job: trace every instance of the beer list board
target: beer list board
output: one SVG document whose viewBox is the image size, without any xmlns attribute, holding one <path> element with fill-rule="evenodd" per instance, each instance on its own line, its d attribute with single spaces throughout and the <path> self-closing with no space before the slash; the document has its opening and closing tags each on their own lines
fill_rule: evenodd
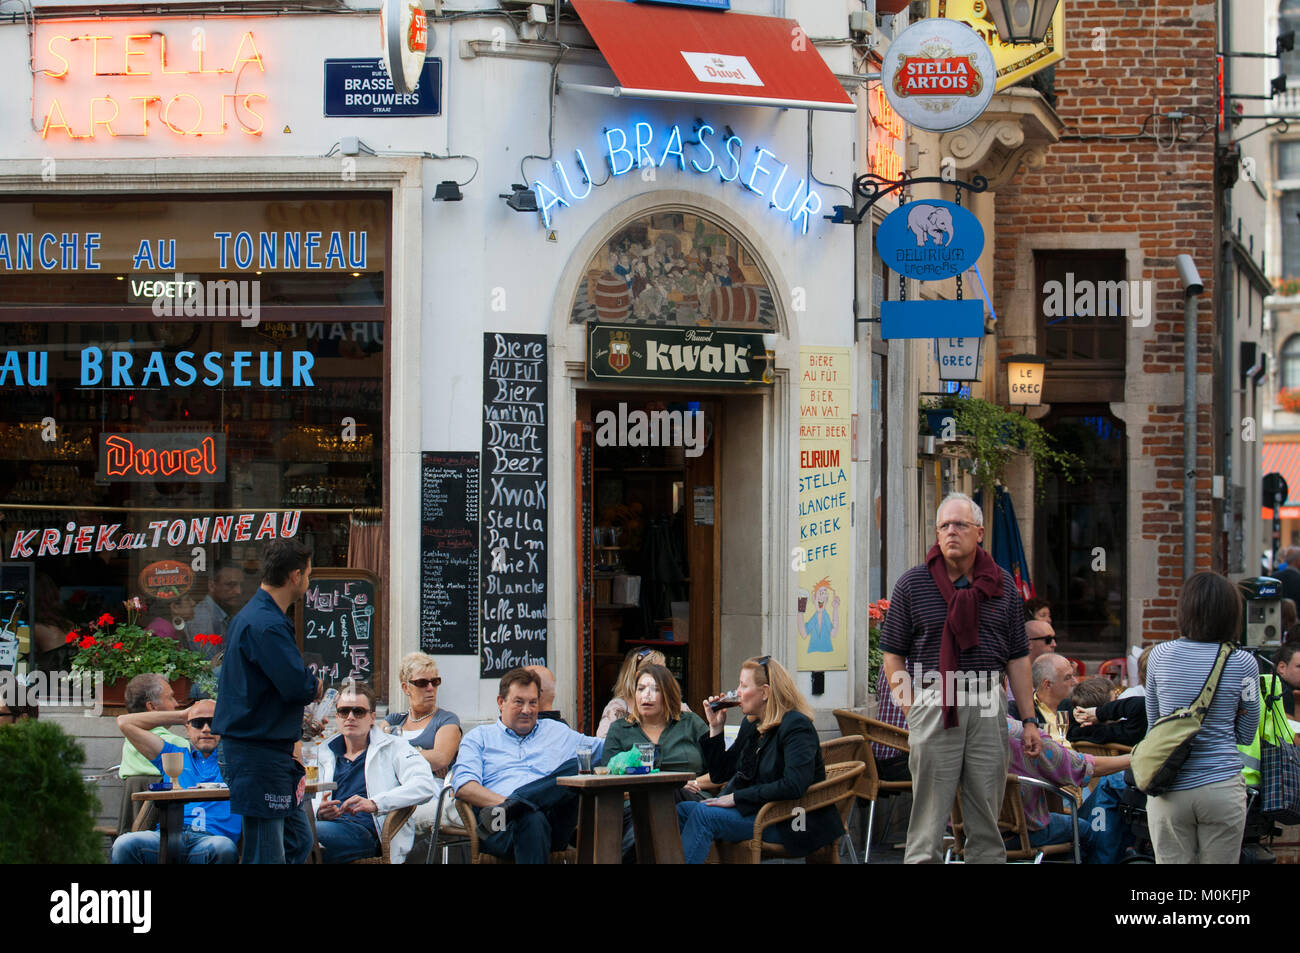
<svg viewBox="0 0 1300 953">
<path fill-rule="evenodd" d="M 482 468 L 481 613 L 480 672 L 483 679 L 497 678 L 513 667 L 547 663 L 547 516 L 548 472 L 547 449 L 547 360 L 545 335 L 488 333 L 484 334 L 484 392 Z"/>
<path fill-rule="evenodd" d="M 479 544 L 480 456 L 478 452 L 424 452 L 422 458 L 421 501 L 421 579 L 420 650 L 432 654 L 471 655 L 479 653 Z"/>
<path fill-rule="evenodd" d="M 327 687 L 336 687 L 345 679 L 352 678 L 369 683 L 373 679 L 374 634 L 378 627 L 376 603 L 376 579 L 366 570 L 330 568 L 314 572 L 301 605 L 300 626 L 303 655 L 313 673 L 324 679 Z"/>
</svg>

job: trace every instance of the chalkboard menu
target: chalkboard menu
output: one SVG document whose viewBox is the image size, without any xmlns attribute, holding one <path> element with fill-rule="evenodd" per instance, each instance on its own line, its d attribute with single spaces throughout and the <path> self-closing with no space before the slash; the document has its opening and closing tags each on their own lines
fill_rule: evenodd
<svg viewBox="0 0 1300 953">
<path fill-rule="evenodd" d="M 480 666 L 482 678 L 497 678 L 513 667 L 547 662 L 547 501 L 548 491 L 547 442 L 547 360 L 545 335 L 486 333 L 484 343 L 484 396 L 482 465 L 481 620 Z"/>
<path fill-rule="evenodd" d="M 377 598 L 378 578 L 366 569 L 323 568 L 313 570 L 307 591 L 298 612 L 298 629 L 305 661 L 315 674 L 325 680 L 326 687 L 336 687 L 350 677 L 374 686 L 377 645 L 383 634 Z"/>
<path fill-rule="evenodd" d="M 477 655 L 479 647 L 479 543 L 480 455 L 476 452 L 424 452 L 422 458 L 421 503 L 421 574 L 420 649 L 429 654 Z"/>
</svg>

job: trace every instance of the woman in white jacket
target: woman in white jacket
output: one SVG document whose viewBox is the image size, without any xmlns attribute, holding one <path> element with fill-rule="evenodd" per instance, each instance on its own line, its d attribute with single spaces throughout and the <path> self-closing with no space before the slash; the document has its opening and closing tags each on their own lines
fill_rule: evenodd
<svg viewBox="0 0 1300 953">
<path fill-rule="evenodd" d="M 441 784 L 420 752 L 401 738 L 384 733 L 375 727 L 375 695 L 367 685 L 348 681 L 341 689 L 335 705 L 341 734 L 321 746 L 319 754 L 319 779 L 339 785 L 332 795 L 328 792 L 317 794 L 313 805 L 317 820 L 317 838 L 324 849 L 325 863 L 344 863 L 379 855 L 382 815 L 399 808 L 421 804 L 437 798 Z M 402 863 L 414 840 L 414 822 L 410 819 L 390 843 L 390 857 L 393 864 Z"/>
</svg>

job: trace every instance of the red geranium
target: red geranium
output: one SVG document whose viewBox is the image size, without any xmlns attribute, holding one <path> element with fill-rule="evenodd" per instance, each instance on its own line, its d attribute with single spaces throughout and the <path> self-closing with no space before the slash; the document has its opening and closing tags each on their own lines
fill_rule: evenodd
<svg viewBox="0 0 1300 953">
<path fill-rule="evenodd" d="M 84 636 L 78 644 L 80 649 L 89 649 L 97 644 L 96 640 L 91 636 Z"/>
<path fill-rule="evenodd" d="M 98 618 L 96 623 L 98 627 L 103 628 L 114 624 L 115 620 L 113 616 L 109 613 L 105 613 Z"/>
<path fill-rule="evenodd" d="M 120 641 L 113 644 L 112 648 L 116 650 L 121 650 L 124 648 L 124 644 Z"/>
<path fill-rule="evenodd" d="M 70 644 L 78 640 L 79 636 L 75 630 L 67 633 L 65 640 L 65 644 Z"/>
</svg>

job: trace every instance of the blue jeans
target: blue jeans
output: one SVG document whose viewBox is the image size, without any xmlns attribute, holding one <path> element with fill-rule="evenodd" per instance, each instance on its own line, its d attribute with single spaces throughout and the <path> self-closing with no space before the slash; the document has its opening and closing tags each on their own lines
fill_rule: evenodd
<svg viewBox="0 0 1300 953">
<path fill-rule="evenodd" d="M 305 811 L 310 805 L 308 801 L 304 806 L 280 818 L 260 818 L 248 816 L 243 817 L 243 864 L 301 864 L 306 862 L 314 845 Z"/>
<path fill-rule="evenodd" d="M 1029 841 L 1032 847 L 1040 847 L 1058 844 L 1068 844 L 1072 842 L 1070 827 L 1071 819 L 1069 814 L 1050 813 L 1048 827 L 1029 833 Z M 1080 816 L 1077 823 L 1079 833 L 1080 853 L 1084 859 L 1088 859 L 1092 832 L 1084 817 Z"/>
<path fill-rule="evenodd" d="M 480 850 L 497 857 L 512 858 L 518 864 L 547 864 L 551 852 L 566 850 L 576 829 L 579 809 L 579 796 L 575 789 L 557 786 L 556 777 L 577 774 L 577 759 L 570 759 L 550 774 L 520 787 L 511 794 L 510 798 L 525 805 L 527 809 L 500 832 L 485 831 L 480 824 Z"/>
<path fill-rule="evenodd" d="M 1095 788 L 1086 798 L 1080 810 L 1080 825 L 1087 825 L 1090 832 L 1089 847 L 1085 855 L 1085 862 L 1101 864 L 1117 864 L 1122 860 L 1127 848 L 1134 843 L 1134 838 L 1119 809 L 1126 786 L 1123 771 L 1100 778 Z"/>
<path fill-rule="evenodd" d="M 676 806 L 683 844 L 684 860 L 685 864 L 704 864 L 714 841 L 739 842 L 752 838 L 754 831 L 754 818 L 743 816 L 738 809 L 710 806 L 698 801 L 683 801 Z M 776 827 L 770 827 L 764 833 L 763 841 L 774 843 L 777 839 Z"/>
<path fill-rule="evenodd" d="M 324 863 L 329 864 L 349 863 L 355 860 L 379 856 L 380 843 L 369 815 L 360 815 L 366 819 L 366 825 L 348 820 L 316 821 L 317 838 L 324 850 Z"/>
<path fill-rule="evenodd" d="M 239 859 L 237 846 L 234 841 L 225 836 L 205 834 L 187 829 L 182 834 L 182 850 L 177 862 L 187 864 L 237 864 Z M 111 859 L 112 864 L 157 864 L 161 834 L 156 831 L 142 831 L 121 835 L 112 844 Z"/>
</svg>

